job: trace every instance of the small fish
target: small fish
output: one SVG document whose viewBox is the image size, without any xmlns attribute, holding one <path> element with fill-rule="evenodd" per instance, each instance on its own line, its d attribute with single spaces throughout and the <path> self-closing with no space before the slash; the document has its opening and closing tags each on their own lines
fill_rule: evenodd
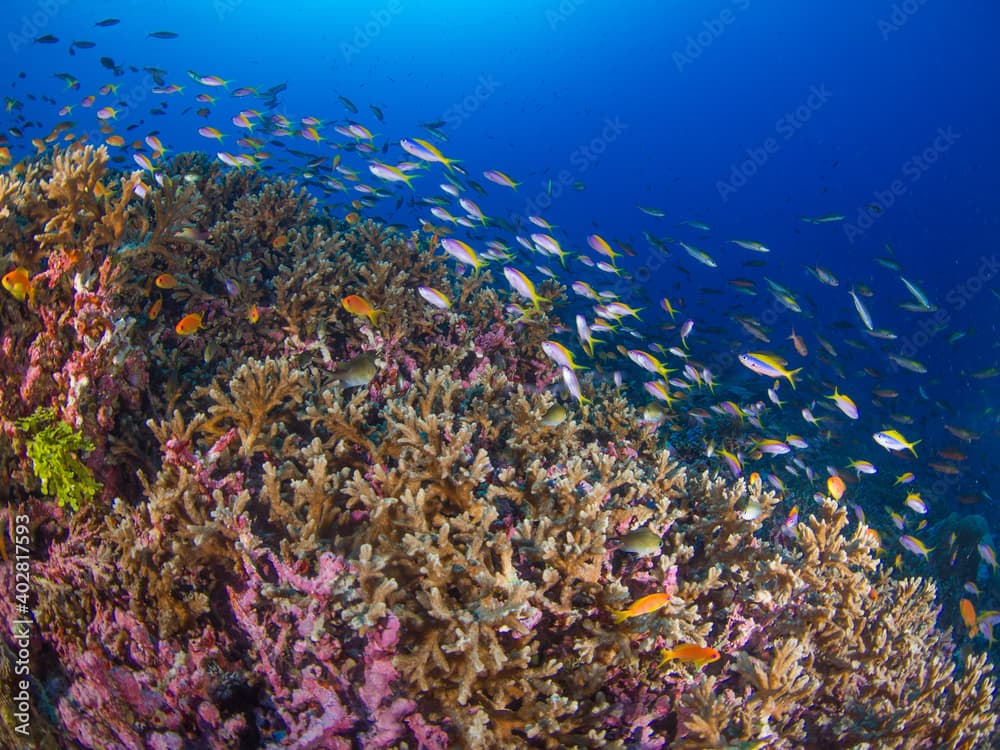
<svg viewBox="0 0 1000 750">
<path fill-rule="evenodd" d="M 926 559 L 930 551 L 933 551 L 934 548 L 927 548 L 921 540 L 909 535 L 905 535 L 898 538 L 903 547 L 912 553 L 920 555 Z"/>
<path fill-rule="evenodd" d="M 572 352 L 558 342 L 550 340 L 542 341 L 542 345 L 543 352 L 559 366 L 571 369 L 571 370 L 586 369 L 576 363 Z"/>
<path fill-rule="evenodd" d="M 560 367 L 563 382 L 568 391 L 581 405 L 585 403 L 591 403 L 591 399 L 583 396 L 579 381 L 571 367 Z"/>
<path fill-rule="evenodd" d="M 662 539 L 647 527 L 643 527 L 631 531 L 620 538 L 619 549 L 641 557 L 656 555 L 661 551 Z"/>
<path fill-rule="evenodd" d="M 181 336 L 187 336 L 193 334 L 204 327 L 202 323 L 203 313 L 189 313 L 182 318 L 175 326 L 175 332 Z"/>
<path fill-rule="evenodd" d="M 888 358 L 900 367 L 909 371 L 920 374 L 928 373 L 925 365 L 917 361 L 893 354 L 889 354 Z"/>
<path fill-rule="evenodd" d="M 19 301 L 23 301 L 29 294 L 31 287 L 30 275 L 27 269 L 22 267 L 18 267 L 3 276 L 1 285 Z"/>
<path fill-rule="evenodd" d="M 884 430 L 873 434 L 873 440 L 889 452 L 908 450 L 917 458 L 917 454 L 913 446 L 920 443 L 920 440 L 909 442 L 896 430 Z"/>
<path fill-rule="evenodd" d="M 743 240 L 731 240 L 730 242 L 748 250 L 761 253 L 769 253 L 770 249 L 759 242 Z"/>
<path fill-rule="evenodd" d="M 725 462 L 733 475 L 736 478 L 740 477 L 743 472 L 742 466 L 738 456 L 724 449 L 719 448 L 718 452 Z"/>
<path fill-rule="evenodd" d="M 156 277 L 154 283 L 158 288 L 167 290 L 174 289 L 177 285 L 178 282 L 175 276 L 169 273 L 162 273 Z"/>
<path fill-rule="evenodd" d="M 835 287 L 839 285 L 839 280 L 828 270 L 817 265 L 813 267 L 807 267 L 807 271 L 822 283 L 828 286 Z"/>
<path fill-rule="evenodd" d="M 665 212 L 662 210 L 657 208 L 644 206 L 637 204 L 637 208 L 644 213 L 645 213 L 656 218 L 661 218 L 665 216 Z"/>
<path fill-rule="evenodd" d="M 512 288 L 520 295 L 533 303 L 535 309 L 540 309 L 539 304 L 540 301 L 549 301 L 548 299 L 537 294 L 533 283 L 527 276 L 517 269 L 509 266 L 504 268 L 504 276 Z"/>
<path fill-rule="evenodd" d="M 928 511 L 927 506 L 917 492 L 910 492 L 904 500 L 905 505 L 918 514 L 925 515 Z"/>
<path fill-rule="evenodd" d="M 966 627 L 969 628 L 969 638 L 973 638 L 976 634 L 978 625 L 976 612 L 974 606 L 970 600 L 966 598 L 962 598 L 959 604 L 961 616 Z"/>
<path fill-rule="evenodd" d="M 402 139 L 399 144 L 408 154 L 422 160 L 444 164 L 449 171 L 455 171 L 451 164 L 459 160 L 444 157 L 438 149 L 432 144 L 426 141 L 419 139 Z"/>
<path fill-rule="evenodd" d="M 162 308 L 163 300 L 162 296 L 157 298 L 150 307 L 147 312 L 147 316 L 150 321 L 156 320 Z"/>
<path fill-rule="evenodd" d="M 116 25 L 120 23 L 120 19 L 114 18 L 107 18 L 95 23 L 95 27 L 110 27 Z"/>
<path fill-rule="evenodd" d="M 341 95 L 337 97 L 341 103 L 350 113 L 355 114 L 359 111 L 357 107 L 351 100 L 346 97 Z"/>
<path fill-rule="evenodd" d="M 167 31 L 156 31 L 148 34 L 147 36 L 157 39 L 166 40 L 178 38 L 179 34 L 175 32 Z"/>
<path fill-rule="evenodd" d="M 661 668 L 671 660 L 691 662 L 700 668 L 709 663 L 717 661 L 721 656 L 720 652 L 713 648 L 687 643 L 677 645 L 670 649 L 661 649 L 662 658 L 657 668 Z"/>
<path fill-rule="evenodd" d="M 988 564 L 994 571 L 998 568 L 998 563 L 996 558 L 994 549 L 986 543 L 981 543 L 976 546 L 982 560 Z"/>
<path fill-rule="evenodd" d="M 827 489 L 830 496 L 836 500 L 840 500 L 846 490 L 846 486 L 843 480 L 838 476 L 831 476 L 827 481 Z"/>
<path fill-rule="evenodd" d="M 497 170 L 488 170 L 483 172 L 483 176 L 490 181 L 496 184 L 516 190 L 517 186 L 521 184 L 521 183 L 515 181 L 504 173 Z"/>
<path fill-rule="evenodd" d="M 385 311 L 375 309 L 363 298 L 358 295 L 353 294 L 345 296 L 342 300 L 342 307 L 353 315 L 367 317 L 373 326 L 377 325 L 377 317 Z"/>
<path fill-rule="evenodd" d="M 440 240 L 441 247 L 447 253 L 460 262 L 464 264 L 473 266 L 477 271 L 486 264 L 466 242 L 452 238 L 444 238 Z"/>
<path fill-rule="evenodd" d="M 652 613 L 657 611 L 668 604 L 672 598 L 671 594 L 663 593 L 655 593 L 640 598 L 631 604 L 627 609 L 612 613 L 612 620 L 616 623 L 621 623 L 628 619 Z"/>
<path fill-rule="evenodd" d="M 591 234 L 587 238 L 588 245 L 596 252 L 606 256 L 614 264 L 617 257 L 620 257 L 621 254 L 614 251 L 606 240 L 599 235 L 595 234 Z"/>
<path fill-rule="evenodd" d="M 796 351 L 800 356 L 804 357 L 808 356 L 808 348 L 803 338 L 795 333 L 794 327 L 789 337 L 786 337 L 793 342 L 793 345 Z"/>
<path fill-rule="evenodd" d="M 717 263 L 710 255 L 703 251 L 686 243 L 682 242 L 679 243 L 690 256 L 702 264 L 712 268 L 718 267 Z"/>
<path fill-rule="evenodd" d="M 755 449 L 766 455 L 783 455 L 789 453 L 791 449 L 787 444 L 782 441 L 770 438 L 755 441 L 754 445 Z"/>
<path fill-rule="evenodd" d="M 769 377 L 776 378 L 785 377 L 794 389 L 796 387 L 794 377 L 802 368 L 791 370 L 786 369 L 787 362 L 777 356 L 760 353 L 749 352 L 740 354 L 738 358 L 740 363 L 755 373 Z"/>
<path fill-rule="evenodd" d="M 680 222 L 680 224 L 689 226 L 696 229 L 703 231 L 710 231 L 710 227 L 704 223 L 700 221 L 692 220 L 687 220 Z"/>
<path fill-rule="evenodd" d="M 741 518 L 748 521 L 754 521 L 762 515 L 764 509 L 760 502 L 755 500 L 749 500 L 746 507 L 740 514 Z"/>
<path fill-rule="evenodd" d="M 638 313 L 644 308 L 634 308 L 624 303 L 618 302 L 614 302 L 604 306 L 600 306 L 603 316 L 612 318 L 617 321 L 620 317 L 630 316 L 639 319 Z"/>
<path fill-rule="evenodd" d="M 174 233 L 174 237 L 194 242 L 198 242 L 206 240 L 210 235 L 210 233 L 206 231 L 200 231 L 194 226 L 186 226 Z"/>
<path fill-rule="evenodd" d="M 259 322 L 260 316 L 260 312 L 258 307 L 256 304 L 252 304 L 249 309 L 247 315 L 247 319 L 251 324 L 255 324 Z"/>
<path fill-rule="evenodd" d="M 959 439 L 970 443 L 979 439 L 980 435 L 969 430 L 951 425 L 947 424 L 943 424 L 944 428 L 954 436 Z"/>
<path fill-rule="evenodd" d="M 137 153 L 132 155 L 135 163 L 144 169 L 149 171 L 153 171 L 154 167 L 150 159 L 145 154 Z"/>
<path fill-rule="evenodd" d="M 338 381 L 346 388 L 365 386 L 373 380 L 377 373 L 378 369 L 374 352 L 369 351 L 361 354 L 348 361 L 341 363 L 332 373 L 333 378 Z"/>
<path fill-rule="evenodd" d="M 905 484 L 909 484 L 915 480 L 915 475 L 911 472 L 907 472 L 897 476 L 894 485 Z"/>
<path fill-rule="evenodd" d="M 550 407 L 541 418 L 542 425 L 548 427 L 556 427 L 564 422 L 568 415 L 567 409 L 562 405 L 557 403 Z"/>
<path fill-rule="evenodd" d="M 420 286 L 417 291 L 423 299 L 433 306 L 439 309 L 447 309 L 451 307 L 452 303 L 448 296 L 436 288 Z"/>
<path fill-rule="evenodd" d="M 33 41 L 39 44 L 54 44 L 59 42 L 59 39 L 53 35 L 50 34 L 37 37 Z"/>
<path fill-rule="evenodd" d="M 859 411 L 854 401 L 848 395 L 840 394 L 836 386 L 835 387 L 834 394 L 825 397 L 833 400 L 838 408 L 849 418 L 855 420 L 859 418 Z"/>
<path fill-rule="evenodd" d="M 877 473 L 877 468 L 870 462 L 866 460 L 851 460 L 847 467 L 854 469 L 858 475 L 863 474 L 868 474 L 872 475 Z"/>
<path fill-rule="evenodd" d="M 783 535 L 791 539 L 797 538 L 797 526 L 799 518 L 798 506 L 794 506 L 782 523 L 780 530 Z"/>
<path fill-rule="evenodd" d="M 809 223 L 816 224 L 840 222 L 845 218 L 843 215 L 830 213 L 814 217 L 800 217 L 802 221 Z"/>
<path fill-rule="evenodd" d="M 929 300 L 922 290 L 904 277 L 900 275 L 900 279 L 917 301 L 918 306 L 926 310 L 930 310 L 936 307 L 929 302 Z"/>
<path fill-rule="evenodd" d="M 377 161 L 372 161 L 369 165 L 369 170 L 372 174 L 381 179 L 392 182 L 404 182 L 411 190 L 414 189 L 411 182 L 415 175 L 408 175 L 397 167 Z"/>
<path fill-rule="evenodd" d="M 866 327 L 868 331 L 874 331 L 873 320 L 867 308 L 858 296 L 855 289 L 851 289 L 849 293 L 853 301 L 856 310 L 865 327 Z"/>
<path fill-rule="evenodd" d="M 643 407 L 642 414 L 639 420 L 641 424 L 652 425 L 661 425 L 667 418 L 667 412 L 657 403 L 651 402 Z"/>
</svg>

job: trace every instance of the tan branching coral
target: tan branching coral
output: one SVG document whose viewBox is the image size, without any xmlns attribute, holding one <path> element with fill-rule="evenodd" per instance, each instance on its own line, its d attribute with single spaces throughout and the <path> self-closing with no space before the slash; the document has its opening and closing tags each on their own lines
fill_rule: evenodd
<svg viewBox="0 0 1000 750">
<path fill-rule="evenodd" d="M 678 461 L 656 429 L 598 371 L 582 382 L 593 403 L 562 402 L 550 386 L 560 377 L 540 348 L 553 335 L 552 302 L 529 308 L 486 270 L 456 274 L 428 238 L 364 222 L 345 231 L 296 186 L 184 156 L 144 200 L 132 199 L 135 176 L 108 175 L 104 150 L 82 149 L 0 181 L 0 235 L 18 259 L 67 262 L 40 297 L 55 327 L 72 305 L 78 323 L 38 356 L 39 374 L 77 344 L 85 362 L 113 375 L 117 352 L 140 341 L 150 377 L 133 383 L 130 415 L 100 410 L 84 372 L 33 381 L 82 403 L 75 413 L 115 436 L 113 456 L 132 470 L 100 504 L 38 527 L 47 552 L 36 617 L 59 659 L 74 665 L 75 692 L 62 701 L 62 714 L 87 727 L 88 698 L 116 680 L 135 685 L 135 664 L 152 665 L 137 699 L 170 692 L 173 727 L 190 738 L 209 725 L 230 738 L 269 725 L 282 733 L 380 738 L 379 747 L 955 748 L 985 746 L 996 729 L 991 668 L 983 657 L 962 654 L 936 623 L 936 588 L 926 580 L 892 578 L 878 559 L 877 538 L 836 502 L 803 500 L 799 525 L 782 524 L 781 499 L 755 479 L 732 481 Z M 223 670 L 245 682 L 244 715 L 226 717 L 211 681 Z M 701 666 L 673 651 L 680 645 L 717 648 L 720 658 Z M 343 309 L 347 294 L 358 294 L 383 313 L 373 321 Z M 182 337 L 173 325 L 191 309 L 204 316 L 205 329 Z M 336 368 L 364 353 L 370 377 L 346 380 Z M 432 308 L 416 291 L 432 285 L 452 299 L 451 309 Z M 644 528 L 654 536 L 648 551 L 626 547 L 627 533 Z M 7 301 L 0 310 L 29 332 L 31 315 Z M 659 605 L 645 615 L 622 611 L 650 594 Z M 30 183 L 59 205 L 46 210 L 23 187 Z M 538 291 L 556 301 L 566 290 L 548 281 Z M 0 403 L 16 409 L 16 389 L 8 385 Z M 176 286 L 153 283 L 160 273 L 175 274 Z M 97 199 L 105 177 L 121 186 Z M 29 346 L 13 341 L 9 352 L 23 359 Z M 566 407 L 565 419 L 550 418 L 557 402 Z M 74 261 L 67 243 L 85 248 Z"/>
<path fill-rule="evenodd" d="M 934 585 L 918 579 L 870 579 L 868 572 L 875 568 L 874 538 L 862 524 L 845 537 L 847 510 L 828 499 L 800 530 L 798 543 L 791 553 L 772 550 L 773 559 L 764 570 L 772 577 L 772 598 L 755 597 L 773 612 L 767 631 L 770 651 L 755 656 L 753 647 L 738 655 L 734 668 L 746 684 L 746 695 L 721 727 L 713 703 L 704 696 L 682 699 L 691 717 L 681 747 L 700 747 L 721 733 L 731 740 L 764 737 L 763 731 L 794 746 L 833 742 L 845 747 L 961 747 L 958 738 L 987 737 L 993 730 L 996 718 L 983 709 L 993 700 L 989 666 L 980 658 L 966 659 L 964 675 L 956 679 L 946 635 L 935 628 Z M 787 554 L 795 555 L 794 568 L 779 559 Z"/>
<path fill-rule="evenodd" d="M 283 417 L 295 413 L 296 407 L 302 402 L 304 382 L 301 372 L 291 370 L 288 360 L 267 359 L 262 362 L 251 359 L 240 367 L 234 374 L 225 390 L 215 386 L 199 391 L 197 397 L 206 396 L 213 402 L 206 408 L 210 418 L 201 430 L 210 434 L 221 434 L 232 427 L 236 429 L 240 445 L 240 455 L 247 456 L 272 447 L 284 428 Z"/>
</svg>

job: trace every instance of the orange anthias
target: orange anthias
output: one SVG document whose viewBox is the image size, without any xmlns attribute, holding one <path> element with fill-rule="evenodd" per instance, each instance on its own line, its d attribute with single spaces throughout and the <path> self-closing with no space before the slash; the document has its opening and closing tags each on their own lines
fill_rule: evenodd
<svg viewBox="0 0 1000 750">
<path fill-rule="evenodd" d="M 371 321 L 372 325 L 377 325 L 376 317 L 384 311 L 375 309 L 363 298 L 358 295 L 351 294 L 343 298 L 342 303 L 344 309 L 353 314 L 359 316 L 365 316 Z"/>
<path fill-rule="evenodd" d="M 19 301 L 23 301 L 29 293 L 31 285 L 29 272 L 24 267 L 19 267 L 4 275 L 2 279 L 2 286 L 9 292 Z"/>
<path fill-rule="evenodd" d="M 843 480 L 837 476 L 832 476 L 827 481 L 827 487 L 829 495 L 835 500 L 839 500 L 843 495 L 846 489 L 846 486 Z"/>
<path fill-rule="evenodd" d="M 193 334 L 205 326 L 202 325 L 203 313 L 189 313 L 180 320 L 175 327 L 176 333 L 181 336 L 185 336 Z"/>
<path fill-rule="evenodd" d="M 155 284 L 158 288 L 167 290 L 174 289 L 177 285 L 177 279 L 171 273 L 162 273 L 155 278 Z"/>
<path fill-rule="evenodd" d="M 690 662 L 694 663 L 697 667 L 701 667 L 708 663 L 718 660 L 721 656 L 720 652 L 713 648 L 686 643 L 682 643 L 670 649 L 661 649 L 662 659 L 657 668 L 665 665 L 668 661 L 675 660 Z"/>
<path fill-rule="evenodd" d="M 977 617 L 974 606 L 968 598 L 963 598 L 960 602 L 960 612 L 964 623 L 969 629 L 969 638 L 974 637 L 977 629 Z"/>
<path fill-rule="evenodd" d="M 655 612 L 667 604 L 671 599 L 671 595 L 666 593 L 658 593 L 645 596 L 637 600 L 626 609 L 624 610 L 612 613 L 612 618 L 615 623 L 620 623 L 627 619 Z"/>
</svg>

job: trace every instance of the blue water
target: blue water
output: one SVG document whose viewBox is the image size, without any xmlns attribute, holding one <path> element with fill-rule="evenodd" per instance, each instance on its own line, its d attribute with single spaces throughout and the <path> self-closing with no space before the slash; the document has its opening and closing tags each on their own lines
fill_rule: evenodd
<svg viewBox="0 0 1000 750">
<path fill-rule="evenodd" d="M 321 145 L 286 137 L 265 167 L 279 174 L 299 174 L 304 163 L 284 147 L 330 157 L 334 122 L 357 121 L 391 145 L 386 161 L 409 158 L 395 145 L 400 138 L 428 137 L 418 123 L 439 120 L 449 141 L 434 143 L 488 187 L 488 195 L 471 194 L 487 214 L 511 222 L 526 236 L 528 214 L 544 215 L 567 250 L 581 252 L 591 231 L 635 248 L 637 256 L 621 260 L 633 279 L 620 281 L 571 263 L 561 280 L 585 279 L 645 308 L 638 329 L 669 347 L 679 340 L 657 302 L 666 294 L 696 326 L 689 343 L 721 384 L 739 386 L 764 402 L 768 382 L 734 363 L 740 350 L 776 350 L 809 377 L 796 393 L 780 389 L 789 406 L 771 421 L 775 434 L 816 434 L 797 413 L 837 387 L 858 401 L 861 420 L 831 419 L 832 439 L 812 468 L 825 478 L 825 466 L 863 457 L 878 464 L 886 488 L 894 475 L 912 469 L 936 519 L 954 509 L 1000 519 L 996 453 L 1000 378 L 970 376 L 1000 365 L 998 346 L 1000 158 L 995 145 L 1000 67 L 991 37 L 1000 11 L 988 2 L 711 2 L 545 2 L 483 3 L 402 0 L 378 3 L 216 1 L 163 3 L 41 2 L 7 13 L 0 62 L 16 105 L 0 122 L 23 128 L 25 138 L 8 137 L 15 159 L 32 151 L 26 140 L 49 132 L 62 105 L 76 104 L 70 118 L 99 141 L 96 108 L 122 101 L 114 127 L 131 142 L 156 132 L 170 150 L 239 151 L 230 117 L 261 100 L 234 98 L 190 80 L 188 70 L 263 89 L 288 82 L 270 114 L 323 119 Z M 405 186 L 389 186 L 395 195 L 367 213 L 416 229 L 428 207 L 411 205 Z M 896 305 L 913 300 L 896 273 L 874 262 L 888 242 L 905 277 L 921 287 L 938 310 L 935 314 L 906 312 Z M 921 442 L 917 463 L 887 454 L 870 439 L 873 432 L 890 426 Z M 847 292 L 854 285 L 869 286 L 875 295 L 864 299 L 878 327 L 892 330 L 900 338 L 885 342 L 865 336 Z M 943 448 L 967 453 L 957 476 L 939 475 L 925 466 Z M 789 287 L 804 309 L 802 315 L 785 310 L 767 292 L 764 276 Z M 734 314 L 753 316 L 771 327 L 771 344 L 755 343 L 732 318 Z M 144 66 L 162 67 L 183 94 L 155 96 Z M 442 169 L 414 180 L 414 196 L 440 195 Z M 515 194 L 480 178 L 484 169 L 500 169 L 522 183 Z M 887 352 L 902 353 L 928 366 L 923 376 L 892 367 Z M 708 269 L 689 258 L 676 239 L 710 252 L 720 267 Z M 117 97 L 101 97 L 91 110 L 78 103 L 106 83 L 121 83 Z M 841 285 L 826 288 L 803 269 L 816 263 L 836 274 Z M 801 361 L 785 339 L 793 327 L 808 340 L 810 356 Z M 830 340 L 839 354 L 832 363 L 819 363 L 815 332 Z M 325 194 L 312 182 L 312 190 L 342 214 L 355 194 Z M 727 281 L 738 276 L 756 281 L 758 297 L 741 296 Z M 195 93 L 218 95 L 209 118 L 196 116 Z M 746 252 L 728 240 L 758 240 L 773 249 L 768 255 Z M 231 134 L 221 146 L 196 134 L 206 124 Z M 642 231 L 671 240 L 669 257 L 654 251 Z M 967 444 L 944 430 L 944 423 L 976 432 L 980 439 Z M 871 403 L 875 387 L 898 389 L 896 402 Z M 799 218 L 841 213 L 843 221 L 810 225 Z M 97 61 L 103 54 L 126 68 L 119 78 Z M 53 74 L 69 71 L 81 84 L 70 91 Z M 159 41 L 146 36 L 155 30 L 175 31 L 179 38 Z M 97 47 L 67 52 L 72 39 L 94 41 Z M 496 226 L 476 237 L 515 238 Z M 956 505 L 958 495 L 979 495 L 975 506 Z M 351 115 L 336 97 L 347 96 L 361 111 Z M 663 219 L 640 212 L 636 204 L 662 209 Z M 122 19 L 116 27 L 94 28 L 106 16 Z M 619 367 L 638 382 L 638 372 L 624 358 Z M 60 38 L 55 45 L 30 41 L 47 33 Z M 541 282 L 529 261 L 522 256 L 517 264 Z M 911 425 L 890 421 L 891 413 L 911 416 Z M 700 232 L 683 221 L 701 221 L 712 230 Z M 386 113 L 381 123 L 368 107 L 373 103 Z M 351 163 L 374 185 L 361 160 Z M 128 146 L 122 167 L 134 168 Z M 150 114 L 165 101 L 165 115 Z"/>
</svg>

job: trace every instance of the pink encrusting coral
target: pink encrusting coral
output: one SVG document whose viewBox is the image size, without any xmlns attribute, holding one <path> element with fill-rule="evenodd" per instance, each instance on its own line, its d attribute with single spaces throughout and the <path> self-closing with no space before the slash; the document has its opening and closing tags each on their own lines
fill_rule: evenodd
<svg viewBox="0 0 1000 750">
<path fill-rule="evenodd" d="M 488 268 L 456 275 L 421 233 L 405 236 L 369 221 L 349 227 L 317 212 L 314 201 L 290 183 L 181 154 L 141 199 L 132 191 L 139 178 L 109 173 L 103 149 L 72 149 L 0 180 L 9 211 L 0 221 L 8 259 L 29 269 L 38 289 L 25 301 L 0 297 L 0 392 L 5 536 L 15 513 L 29 516 L 35 598 L 32 604 L 32 742 L 41 747 L 132 748 L 297 748 L 600 747 L 605 748 L 986 747 L 997 738 L 994 682 L 985 656 L 957 651 L 948 631 L 936 625 L 935 586 L 926 579 L 899 577 L 881 562 L 877 538 L 832 498 L 803 507 L 795 534 L 783 533 L 778 498 L 754 478 L 732 482 L 673 458 L 621 389 L 597 376 L 581 378 L 590 403 L 562 402 L 552 387 L 562 376 L 541 353 L 566 293 L 547 280 L 537 309 L 514 309 Z M 82 459 L 101 483 L 99 493 L 72 512 L 44 491 L 26 450 L 33 437 L 14 422 L 45 406 L 95 444 Z M 10 680 L 0 685 L 3 746 L 12 745 Z M 356 318 L 340 303 L 355 294 L 383 314 Z M 202 312 L 204 329 L 181 336 L 173 326 L 188 312 Z M 438 288 L 454 303 L 445 311 L 427 304 L 416 290 Z M 5 552 L 0 579 L 10 587 L 14 564 Z M 11 600 L 0 600 L 0 618 L 17 619 Z M 101 200 L 87 192 L 100 180 L 112 186 Z M 152 282 L 163 273 L 177 280 L 168 291 Z M 3 661 L 15 645 L 4 635 Z"/>
</svg>

